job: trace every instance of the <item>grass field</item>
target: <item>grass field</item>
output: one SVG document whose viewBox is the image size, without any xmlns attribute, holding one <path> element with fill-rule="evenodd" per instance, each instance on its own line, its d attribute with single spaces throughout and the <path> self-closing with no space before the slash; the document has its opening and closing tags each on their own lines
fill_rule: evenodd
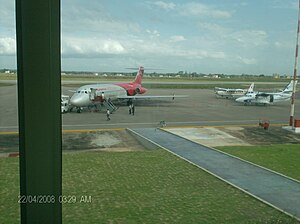
<svg viewBox="0 0 300 224">
<path fill-rule="evenodd" d="M 300 181 L 300 144 L 281 144 L 279 145 L 253 146 L 226 147 L 218 147 L 218 149 L 241 158 L 273 170 L 288 176 L 296 179 Z"/>
<path fill-rule="evenodd" d="M 121 153 L 103 152 L 68 153 L 63 155 L 63 195 L 68 196 L 74 196 L 78 200 L 74 203 L 63 203 L 63 223 L 298 223 L 297 221 L 282 213 L 256 200 L 188 163 L 162 150 L 126 152 Z M 0 176 L 0 223 L 19 223 L 17 198 L 18 192 L 18 158 L 0 158 L 1 171 Z M 82 196 L 91 196 L 92 202 L 79 202 Z"/>
<path fill-rule="evenodd" d="M 168 78 L 164 77 L 160 78 L 156 77 L 144 77 L 143 82 L 144 80 L 143 87 L 151 89 L 155 88 L 172 89 L 214 89 L 216 86 L 224 88 L 248 88 L 251 82 L 255 82 L 255 89 L 258 89 L 262 91 L 274 91 L 278 89 L 281 89 L 286 85 L 281 83 L 285 82 L 287 83 L 291 80 L 287 79 L 276 79 L 271 76 L 261 77 L 251 76 L 253 77 L 236 77 L 228 79 L 229 78 L 219 78 L 217 79 L 200 77 L 194 78 L 183 77 L 179 78 Z M 62 81 L 77 81 L 80 83 L 72 84 L 63 84 L 63 86 L 68 87 L 78 88 L 83 85 L 88 85 L 84 82 L 90 81 L 90 84 L 96 83 L 107 82 L 130 82 L 134 79 L 135 75 L 131 76 L 118 77 L 116 76 L 101 77 L 97 76 L 68 75 L 66 76 L 62 76 Z M 0 80 L 16 80 L 16 74 L 0 74 Z M 242 83 L 225 83 L 228 82 L 249 82 L 248 84 Z M 213 82 L 210 84 L 206 84 L 206 82 Z M 156 83 L 147 83 L 147 81 L 152 82 Z M 218 82 L 223 82 L 222 84 L 218 84 Z M 263 82 L 272 82 L 272 84 L 268 83 Z M 190 83 L 182 83 L 184 82 L 192 82 Z M 85 81 L 81 83 L 80 81 Z"/>
<path fill-rule="evenodd" d="M 165 83 L 145 83 L 144 82 L 143 87 L 150 89 L 214 89 L 216 86 L 224 88 L 239 88 L 246 89 L 251 85 L 249 84 L 220 84 L 205 84 L 200 82 L 198 83 L 191 84 L 175 83 L 169 83 L 171 84 Z M 284 85 L 285 84 L 270 84 L 258 83 L 260 84 L 255 84 L 255 89 L 258 90 L 264 90 L 275 91 L 279 89 L 283 89 Z M 87 85 L 87 83 L 77 83 L 75 84 L 63 84 L 64 87 L 78 88 L 84 85 Z M 92 82 L 88 84 L 93 84 Z"/>
<path fill-rule="evenodd" d="M 285 78 L 274 78 L 271 76 L 257 77 L 259 76 L 239 76 L 228 78 L 221 78 L 197 77 L 181 77 L 177 78 L 173 77 L 147 77 L 145 74 L 144 80 L 149 80 L 157 82 L 161 81 L 168 82 L 168 81 L 173 82 L 194 81 L 198 82 L 207 81 L 213 82 L 214 81 L 231 82 L 234 81 L 240 82 L 238 81 L 245 82 L 282 82 L 289 81 L 289 79 Z M 133 73 L 132 76 L 122 76 L 124 77 L 116 76 L 110 76 L 102 77 L 104 76 L 86 75 L 62 75 L 61 78 L 63 80 L 90 81 L 88 80 L 95 81 L 123 81 L 125 82 L 133 80 L 135 77 L 136 73 Z M 16 80 L 18 75 L 14 74 L 8 74 L 0 73 L 0 80 Z"/>
<path fill-rule="evenodd" d="M 256 76 L 248 77 L 241 77 L 239 76 L 231 78 L 219 78 L 195 77 L 182 77 L 178 78 L 170 77 L 150 77 L 144 76 L 143 81 L 161 82 L 179 82 L 177 83 L 186 82 L 200 82 L 198 83 L 205 82 L 287 82 L 290 80 L 286 78 L 278 79 L 276 79 L 270 76 L 266 77 L 254 77 Z M 131 76 L 117 77 L 119 76 L 109 76 L 105 77 L 97 76 L 74 76 L 76 75 L 68 76 L 62 76 L 62 80 L 68 81 L 69 80 L 84 81 L 88 81 L 90 80 L 94 82 L 97 81 L 99 82 L 104 81 L 114 81 L 129 82 L 135 79 L 135 74 Z"/>
</svg>

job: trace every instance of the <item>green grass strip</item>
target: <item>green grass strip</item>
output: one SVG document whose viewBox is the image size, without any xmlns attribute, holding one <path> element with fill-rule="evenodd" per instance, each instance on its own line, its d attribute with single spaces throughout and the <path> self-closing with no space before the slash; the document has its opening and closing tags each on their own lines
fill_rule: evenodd
<svg viewBox="0 0 300 224">
<path fill-rule="evenodd" d="M 63 194 L 71 200 L 63 204 L 63 223 L 210 223 L 298 223 L 296 220 L 264 204 L 210 175 L 196 167 L 163 150 L 153 151 L 125 152 L 122 153 L 102 152 L 67 153 L 63 155 Z M 17 200 L 18 190 L 18 158 L 0 158 L 0 164 L 1 168 L 0 181 L 0 223 L 18 223 L 19 210 Z M 75 202 L 71 197 L 76 198 Z"/>
<path fill-rule="evenodd" d="M 262 166 L 273 170 L 293 178 L 299 180 L 300 180 L 300 144 L 281 144 L 277 145 L 253 146 L 247 146 L 225 147 L 218 147 L 220 150 L 238 157 L 252 162 Z"/>
</svg>

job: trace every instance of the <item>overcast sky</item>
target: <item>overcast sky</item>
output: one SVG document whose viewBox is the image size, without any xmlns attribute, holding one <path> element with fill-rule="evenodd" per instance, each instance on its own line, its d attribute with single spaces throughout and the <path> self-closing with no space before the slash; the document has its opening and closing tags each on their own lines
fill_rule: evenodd
<svg viewBox="0 0 300 224">
<path fill-rule="evenodd" d="M 195 1 L 183 0 L 161 1 L 133 0 L 61 0 L 62 6 L 62 70 L 95 71 L 123 71 L 128 67 L 136 67 L 140 65 L 147 67 L 164 69 L 165 72 L 175 72 L 182 71 L 202 73 L 247 74 L 265 74 L 270 75 L 274 73 L 287 74 L 293 73 L 298 13 L 298 0 L 207 0 Z M 0 68 L 16 68 L 15 8 L 13 0 L 0 0 Z"/>
</svg>

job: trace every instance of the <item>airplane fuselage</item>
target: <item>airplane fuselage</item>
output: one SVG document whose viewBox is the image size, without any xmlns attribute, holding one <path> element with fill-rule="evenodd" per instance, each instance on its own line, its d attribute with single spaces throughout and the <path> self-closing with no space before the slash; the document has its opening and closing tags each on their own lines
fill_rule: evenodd
<svg viewBox="0 0 300 224">
<path fill-rule="evenodd" d="M 86 85 L 79 88 L 76 91 L 73 95 L 70 100 L 70 102 L 73 106 L 80 107 L 86 107 L 90 105 L 95 104 L 95 101 L 91 99 L 91 94 L 93 90 L 94 90 L 101 95 L 103 93 L 106 99 L 115 100 L 120 96 L 125 96 L 127 95 L 127 91 L 123 87 L 113 84 L 92 84 L 90 85 Z"/>
<path fill-rule="evenodd" d="M 251 93 L 253 94 L 247 94 L 243 96 L 236 99 L 236 102 L 238 102 L 246 104 L 269 104 L 283 101 L 287 101 L 291 99 L 291 94 L 289 93 L 282 93 L 268 94 L 262 93 L 264 94 L 255 93 Z"/>
<path fill-rule="evenodd" d="M 215 93 L 219 96 L 227 98 L 237 98 L 242 96 L 247 92 L 246 90 L 238 89 L 230 89 L 226 90 L 216 90 Z"/>
<path fill-rule="evenodd" d="M 229 98 L 238 98 L 243 96 L 247 93 L 251 93 L 253 92 L 254 84 L 253 82 L 249 87 L 248 89 L 230 89 L 215 87 L 215 92 L 217 96 L 219 96 L 224 97 L 228 99 Z"/>
<path fill-rule="evenodd" d="M 133 100 L 144 99 L 155 99 L 168 98 L 173 99 L 175 98 L 175 94 L 171 95 L 157 96 L 159 95 L 154 96 L 146 95 L 140 95 L 146 93 L 147 89 L 142 87 L 142 80 L 144 72 L 144 67 L 140 66 L 136 76 L 133 82 L 122 83 L 104 84 L 95 84 L 85 85 L 77 89 L 73 95 L 70 100 L 71 108 L 76 107 L 78 113 L 83 107 L 87 107 L 95 105 L 97 107 L 100 103 L 100 107 L 105 107 L 110 110 L 115 110 L 116 108 L 112 101 L 120 100 L 122 101 L 126 100 L 129 106 L 133 103 Z M 187 97 L 185 96 L 176 96 L 177 97 Z"/>
</svg>

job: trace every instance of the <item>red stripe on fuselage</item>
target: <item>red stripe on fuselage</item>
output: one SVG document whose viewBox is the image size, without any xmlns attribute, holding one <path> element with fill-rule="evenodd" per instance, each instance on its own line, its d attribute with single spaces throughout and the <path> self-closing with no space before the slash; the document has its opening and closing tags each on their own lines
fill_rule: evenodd
<svg viewBox="0 0 300 224">
<path fill-rule="evenodd" d="M 128 95 L 136 95 L 135 89 L 136 90 L 137 88 L 141 88 L 141 85 L 136 83 L 121 83 L 117 84 L 114 84 L 121 87 L 125 89 L 126 90 Z"/>
</svg>

